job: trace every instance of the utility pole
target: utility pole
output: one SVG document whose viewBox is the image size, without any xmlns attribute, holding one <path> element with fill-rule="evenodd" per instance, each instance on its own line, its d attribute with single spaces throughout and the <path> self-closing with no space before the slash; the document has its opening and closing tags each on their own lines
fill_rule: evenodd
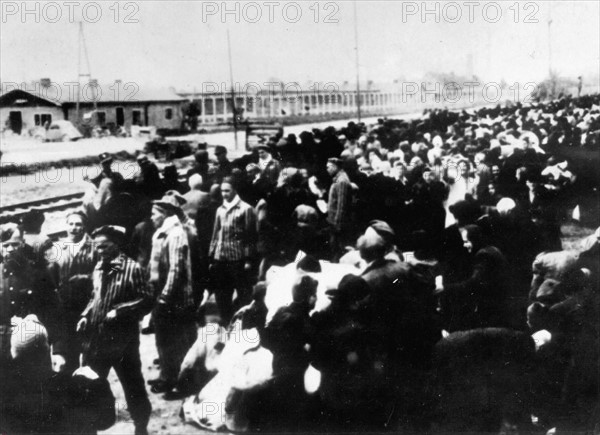
<svg viewBox="0 0 600 435">
<path fill-rule="evenodd" d="M 87 77 L 89 82 L 91 79 L 91 71 L 89 59 L 85 37 L 83 30 L 83 22 L 79 20 L 78 25 L 78 76 L 77 89 L 76 112 L 76 122 L 79 123 L 81 118 L 80 117 L 80 110 L 81 88 L 81 77 Z M 81 62 L 81 56 L 82 48 L 84 52 L 87 68 L 88 73 L 82 73 Z M 97 99 L 94 91 L 94 100 L 93 98 L 94 110 L 98 109 L 97 108 Z"/>
<path fill-rule="evenodd" d="M 551 25 L 553 21 L 552 18 L 552 4 L 550 1 L 548 4 L 548 53 L 549 71 L 549 75 L 550 79 L 552 75 L 552 40 Z"/>
<path fill-rule="evenodd" d="M 227 42 L 228 46 L 229 68 L 230 77 L 231 95 L 232 101 L 233 123 L 234 131 L 235 149 L 237 152 L 238 148 L 237 122 L 237 115 L 234 86 L 233 75 L 232 61 L 231 50 L 230 36 L 229 29 L 227 29 Z"/>
<path fill-rule="evenodd" d="M 357 18 L 357 2 L 356 0 L 353 2 L 354 10 L 354 22 L 355 44 L 355 48 L 356 70 L 356 92 L 357 112 L 358 122 L 361 123 L 361 116 L 360 93 L 360 87 L 359 64 L 358 39 Z"/>
</svg>

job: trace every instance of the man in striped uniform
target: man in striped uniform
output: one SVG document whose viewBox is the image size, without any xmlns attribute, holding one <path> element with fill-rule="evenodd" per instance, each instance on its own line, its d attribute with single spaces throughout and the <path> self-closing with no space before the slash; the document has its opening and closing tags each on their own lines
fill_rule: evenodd
<svg viewBox="0 0 600 435">
<path fill-rule="evenodd" d="M 150 311 L 152 304 L 152 295 L 147 286 L 142 269 L 138 263 L 124 255 L 119 246 L 123 241 L 125 233 L 124 228 L 112 226 L 103 226 L 93 232 L 94 244 L 100 260 L 93 272 L 93 295 L 77 325 L 77 331 L 84 333 L 83 348 L 83 362 L 102 377 L 107 377 L 111 367 L 115 369 L 124 390 L 128 408 L 134 421 L 136 434 L 147 434 L 147 426 L 151 411 L 142 373 L 139 349 L 139 320 Z"/>
<path fill-rule="evenodd" d="M 331 231 L 330 244 L 333 259 L 337 261 L 343 252 L 346 245 L 353 245 L 355 240 L 352 239 L 351 207 L 352 205 L 352 186 L 347 173 L 342 169 L 343 164 L 342 160 L 338 158 L 330 158 L 327 162 L 326 170 L 332 178 L 332 184 L 329 191 L 327 218 Z"/>
<path fill-rule="evenodd" d="M 190 245 L 187 232 L 177 215 L 181 213 L 179 201 L 172 195 L 165 195 L 161 200 L 153 202 L 151 219 L 156 230 L 152 242 L 152 252 L 149 266 L 150 274 L 150 283 L 155 301 L 153 315 L 156 343 L 160 361 L 160 375 L 158 379 L 151 381 L 153 385 L 151 391 L 155 393 L 165 392 L 169 397 L 176 386 L 181 364 L 187 352 L 196 339 L 195 311 L 196 307 L 192 284 Z"/>
<path fill-rule="evenodd" d="M 64 359 L 62 370 L 71 373 L 79 367 L 79 355 L 81 351 L 81 344 L 76 332 L 76 327 L 82 312 L 90 301 L 92 290 L 92 274 L 98 261 L 98 257 L 91 238 L 85 231 L 87 220 L 85 214 L 78 210 L 67 215 L 67 237 L 55 243 L 49 259 L 58 287 L 58 295 L 64 326 L 62 335 L 54 345 L 55 363 L 60 355 Z"/>
<path fill-rule="evenodd" d="M 250 283 L 248 277 L 256 250 L 257 231 L 255 211 L 251 206 L 240 199 L 231 178 L 226 177 L 221 184 L 221 191 L 224 201 L 217 211 L 209 253 L 212 260 L 211 269 L 211 278 L 215 293 L 216 300 L 223 323 L 227 323 L 233 314 L 232 297 L 234 289 L 238 291 L 238 306 L 242 306 L 250 302 Z"/>
</svg>

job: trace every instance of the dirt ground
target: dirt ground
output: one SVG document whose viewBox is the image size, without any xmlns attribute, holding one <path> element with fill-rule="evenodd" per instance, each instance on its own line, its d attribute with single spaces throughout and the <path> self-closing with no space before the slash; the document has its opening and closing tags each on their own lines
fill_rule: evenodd
<svg viewBox="0 0 600 435">
<path fill-rule="evenodd" d="M 163 398 L 163 394 L 153 394 L 147 385 L 148 394 L 152 405 L 152 413 L 148 429 L 150 434 L 161 435 L 206 434 L 210 433 L 188 424 L 184 424 L 179 415 L 182 401 L 178 400 L 168 401 Z M 108 377 L 116 400 L 117 414 L 117 423 L 107 430 L 98 433 L 115 435 L 133 434 L 134 426 L 129 414 L 121 385 L 114 371 L 112 369 Z M 142 363 L 142 368 L 145 381 L 158 377 L 159 371 L 158 366 L 152 363 L 158 356 L 155 345 L 155 335 L 141 335 L 140 351 Z"/>
</svg>

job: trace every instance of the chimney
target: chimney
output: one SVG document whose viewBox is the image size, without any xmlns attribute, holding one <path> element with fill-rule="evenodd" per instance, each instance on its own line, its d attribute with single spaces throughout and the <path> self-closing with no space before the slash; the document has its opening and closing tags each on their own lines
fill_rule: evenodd
<svg viewBox="0 0 600 435">
<path fill-rule="evenodd" d="M 40 83 L 43 88 L 47 88 L 50 87 L 51 83 L 51 79 L 49 78 L 42 78 L 41 80 L 40 78 Z"/>
</svg>

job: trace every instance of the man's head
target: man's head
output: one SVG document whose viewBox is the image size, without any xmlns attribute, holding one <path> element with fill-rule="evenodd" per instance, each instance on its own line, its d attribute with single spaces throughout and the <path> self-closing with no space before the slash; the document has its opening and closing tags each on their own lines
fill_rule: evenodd
<svg viewBox="0 0 600 435">
<path fill-rule="evenodd" d="M 410 167 L 413 168 L 417 168 L 425 165 L 423 161 L 420 157 L 416 156 L 410 160 Z"/>
<path fill-rule="evenodd" d="M 156 229 L 160 228 L 168 217 L 175 215 L 178 215 L 182 212 L 181 205 L 185 199 L 183 198 L 178 194 L 165 194 L 160 200 L 154 201 L 151 214 L 151 221 Z"/>
<path fill-rule="evenodd" d="M 83 238 L 85 233 L 86 219 L 85 215 L 81 212 L 71 212 L 67 217 L 67 233 L 70 240 L 74 242 L 79 242 Z"/>
<path fill-rule="evenodd" d="M 155 229 L 161 228 L 164 222 L 169 216 L 173 215 L 173 213 L 165 208 L 157 205 L 153 205 L 151 215 L 151 220 Z"/>
<path fill-rule="evenodd" d="M 395 233 L 387 223 L 379 220 L 371 221 L 362 237 L 361 235 L 356 243 L 361 256 L 365 261 L 370 262 L 383 258 L 390 250 L 394 244 Z"/>
<path fill-rule="evenodd" d="M 470 161 L 465 159 L 463 159 L 458 162 L 457 163 L 457 170 L 459 175 L 464 179 L 468 177 L 470 170 Z"/>
<path fill-rule="evenodd" d="M 124 242 L 125 232 L 125 228 L 117 226 L 106 225 L 97 229 L 91 234 L 94 239 L 94 245 L 100 258 L 104 262 L 109 262 L 118 256 L 120 252 L 120 245 Z"/>
<path fill-rule="evenodd" d="M 325 292 L 330 298 L 335 305 L 347 307 L 365 298 L 369 293 L 369 286 L 363 278 L 352 274 L 348 274 L 343 277 L 336 289 L 332 289 Z"/>
<path fill-rule="evenodd" d="M 234 199 L 237 194 L 237 192 L 234 186 L 234 182 L 233 181 L 230 177 L 226 177 L 221 184 L 221 192 L 222 196 L 225 201 L 230 202 Z"/>
<path fill-rule="evenodd" d="M 206 150 L 200 149 L 202 150 L 198 150 L 194 153 L 194 157 L 197 163 L 197 164 L 202 165 L 208 164 L 209 158 L 208 152 Z"/>
<path fill-rule="evenodd" d="M 267 159 L 270 155 L 270 151 L 269 147 L 263 144 L 257 148 L 257 152 L 259 159 L 263 160 Z"/>
<path fill-rule="evenodd" d="M 433 183 L 436 179 L 436 175 L 434 171 L 429 167 L 425 165 L 422 175 L 423 180 L 428 184 Z"/>
<path fill-rule="evenodd" d="M 13 255 L 21 252 L 25 246 L 25 242 L 21 231 L 15 223 L 11 223 L 5 225 L 0 232 L 0 236 L 2 251 L 2 255 Z"/>
<path fill-rule="evenodd" d="M 477 152 L 474 157 L 474 163 L 476 167 L 477 167 L 485 162 L 486 158 L 486 157 L 485 153 L 481 152 Z"/>
<path fill-rule="evenodd" d="M 191 190 L 201 190 L 203 183 L 203 179 L 201 175 L 196 173 L 196 174 L 191 175 L 189 179 L 188 180 L 188 184 Z"/>
<path fill-rule="evenodd" d="M 334 176 L 342 169 L 342 163 L 341 159 L 337 158 L 329 158 L 327 162 L 326 169 L 329 175 L 333 177 Z"/>
<path fill-rule="evenodd" d="M 215 147 L 215 149 L 214 153 L 216 158 L 218 162 L 222 162 L 227 160 L 227 148 L 223 146 L 220 145 Z"/>
</svg>

